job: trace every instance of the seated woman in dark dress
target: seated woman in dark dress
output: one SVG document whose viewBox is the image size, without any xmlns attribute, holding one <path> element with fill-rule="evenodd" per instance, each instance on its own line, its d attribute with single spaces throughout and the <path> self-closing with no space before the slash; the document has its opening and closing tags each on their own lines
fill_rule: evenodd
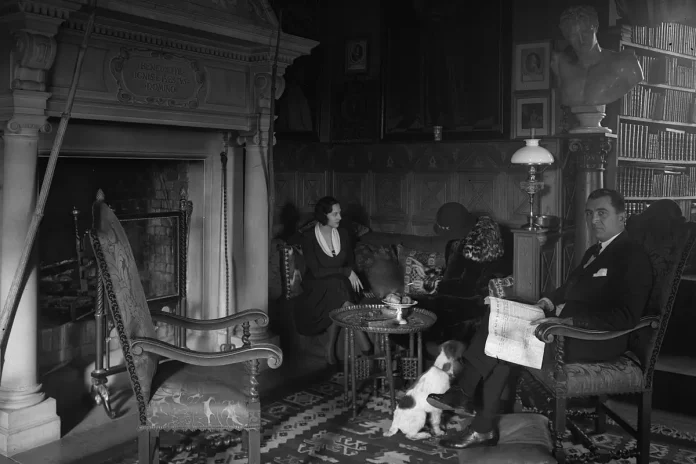
<svg viewBox="0 0 696 464">
<path fill-rule="evenodd" d="M 364 287 L 354 270 L 354 247 L 348 231 L 339 228 L 341 217 L 341 206 L 334 197 L 324 197 L 315 205 L 315 217 L 318 222 L 315 227 L 304 233 L 302 240 L 302 249 L 306 267 L 306 272 L 302 282 L 303 292 L 298 298 L 294 315 L 298 332 L 307 336 L 317 335 L 327 330 L 328 340 L 326 348 L 326 360 L 331 364 L 336 363 L 335 346 L 340 329 L 331 321 L 329 314 L 333 309 L 356 303 L 356 294 Z M 364 352 L 370 349 L 369 341 L 364 333 L 358 331 L 356 337 L 359 343 L 359 348 Z"/>
</svg>

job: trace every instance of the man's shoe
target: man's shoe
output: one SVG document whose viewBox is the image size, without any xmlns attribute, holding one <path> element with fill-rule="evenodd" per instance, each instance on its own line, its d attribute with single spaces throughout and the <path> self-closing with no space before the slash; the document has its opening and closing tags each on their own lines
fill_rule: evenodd
<svg viewBox="0 0 696 464">
<path fill-rule="evenodd" d="M 426 401 L 432 406 L 444 410 L 453 410 L 458 414 L 468 416 L 473 416 L 475 413 L 471 400 L 460 387 L 454 386 L 443 394 L 429 394 Z"/>
<path fill-rule="evenodd" d="M 457 437 L 443 439 L 438 443 L 443 447 L 453 449 L 463 449 L 487 446 L 494 446 L 498 443 L 499 436 L 498 431 L 494 429 L 486 433 L 481 433 L 474 431 L 471 427 L 467 426 L 463 433 Z"/>
</svg>

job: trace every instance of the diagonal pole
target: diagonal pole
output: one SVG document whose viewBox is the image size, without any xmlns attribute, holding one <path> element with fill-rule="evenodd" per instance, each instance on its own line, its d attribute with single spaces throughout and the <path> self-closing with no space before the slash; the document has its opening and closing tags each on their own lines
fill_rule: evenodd
<svg viewBox="0 0 696 464">
<path fill-rule="evenodd" d="M 90 15 L 86 26 L 84 35 L 77 59 L 69 92 L 58 130 L 55 138 L 42 184 L 39 196 L 15 275 L 6 300 L 0 315 L 0 373 L 1 377 L 10 332 L 17 310 L 20 298 L 26 282 L 28 264 L 32 251 L 39 226 L 41 221 L 64 136 L 70 116 L 80 76 L 89 38 L 93 28 L 95 17 L 97 0 L 90 0 Z"/>
</svg>

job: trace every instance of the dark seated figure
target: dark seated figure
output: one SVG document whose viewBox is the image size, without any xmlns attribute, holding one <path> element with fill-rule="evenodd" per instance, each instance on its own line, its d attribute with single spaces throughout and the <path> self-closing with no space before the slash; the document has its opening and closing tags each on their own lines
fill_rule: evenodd
<svg viewBox="0 0 696 464">
<path fill-rule="evenodd" d="M 492 278 L 510 276 L 512 269 L 512 234 L 505 235 L 500 226 L 488 216 L 475 217 L 460 203 L 448 203 L 439 208 L 434 229 L 437 235 L 433 237 L 419 237 L 421 242 L 430 238 L 433 244 L 429 247 L 411 244 L 404 238 L 397 248 L 396 253 L 377 247 L 395 239 L 390 236 L 380 243 L 380 234 L 370 233 L 362 237 L 356 248 L 356 260 L 362 279 L 369 287 L 370 291 L 360 303 L 377 303 L 390 293 L 406 293 L 418 302 L 418 306 L 434 312 L 438 318 L 437 323 L 422 335 L 426 341 L 440 343 L 451 339 L 468 341 L 485 310 L 483 302 L 488 293 L 489 282 Z M 396 343 L 406 343 L 409 338 L 394 336 Z M 422 251 L 428 247 L 433 251 Z"/>
</svg>

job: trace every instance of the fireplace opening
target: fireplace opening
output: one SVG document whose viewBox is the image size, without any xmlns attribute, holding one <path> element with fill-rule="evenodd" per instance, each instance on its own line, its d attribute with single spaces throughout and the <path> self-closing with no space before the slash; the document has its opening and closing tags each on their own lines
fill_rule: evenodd
<svg viewBox="0 0 696 464">
<path fill-rule="evenodd" d="M 96 268 L 90 245 L 85 233 L 91 226 L 91 207 L 99 188 L 104 192 L 106 202 L 119 217 L 175 211 L 179 210 L 181 197 L 187 195 L 192 164 L 204 161 L 151 159 L 61 157 L 58 161 L 37 239 L 39 262 L 39 322 L 41 333 L 40 368 L 45 368 L 93 355 L 94 351 L 94 322 L 93 315 L 96 299 Z M 178 223 L 171 217 L 142 219 L 124 219 L 122 222 L 130 243 L 146 295 L 150 299 L 162 298 L 177 294 L 179 283 L 178 255 L 179 239 Z M 43 180 L 48 159 L 40 157 L 37 169 L 39 186 Z"/>
</svg>

